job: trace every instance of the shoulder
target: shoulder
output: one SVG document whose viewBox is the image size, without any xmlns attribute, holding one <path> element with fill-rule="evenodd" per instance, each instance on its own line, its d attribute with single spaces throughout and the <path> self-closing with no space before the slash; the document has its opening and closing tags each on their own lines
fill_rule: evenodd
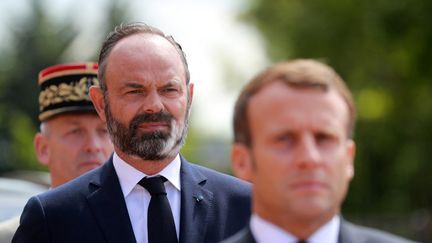
<svg viewBox="0 0 432 243">
<path fill-rule="evenodd" d="M 90 184 L 95 178 L 99 178 L 101 171 L 101 167 L 90 171 L 58 187 L 49 190 L 45 192 L 33 197 L 29 202 L 40 204 L 40 206 L 44 208 L 48 206 L 53 207 L 59 206 L 60 208 L 64 208 L 68 205 L 73 205 L 80 201 L 85 199 L 92 191 Z"/>
<path fill-rule="evenodd" d="M 239 179 L 233 176 L 229 175 L 198 165 L 187 162 L 185 164 L 190 171 L 194 171 L 194 173 L 200 173 L 205 179 L 205 186 L 209 188 L 219 189 L 219 190 L 223 189 L 223 191 L 230 191 L 246 195 L 250 195 L 251 191 L 251 183 Z"/>
<path fill-rule="evenodd" d="M 396 235 L 392 234 L 379 230 L 367 227 L 356 225 L 346 221 L 342 221 L 341 223 L 340 242 L 358 242 L 371 243 L 375 242 L 390 243 L 414 243 L 414 242 Z M 349 239 L 357 239 L 354 241 Z"/>
<path fill-rule="evenodd" d="M 223 243 L 254 243 L 256 242 L 251 232 L 249 227 L 246 227 L 232 236 L 220 242 Z"/>
</svg>

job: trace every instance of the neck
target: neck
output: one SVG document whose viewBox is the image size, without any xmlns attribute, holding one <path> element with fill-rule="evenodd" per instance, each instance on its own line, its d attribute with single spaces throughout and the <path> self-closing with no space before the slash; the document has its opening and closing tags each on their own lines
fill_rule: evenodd
<svg viewBox="0 0 432 243">
<path fill-rule="evenodd" d="M 63 184 L 67 183 L 69 181 L 74 179 L 74 177 L 61 177 L 60 175 L 56 176 L 55 175 L 59 174 L 54 172 L 52 172 L 56 170 L 50 170 L 50 188 L 54 188 L 62 185 Z"/>
<path fill-rule="evenodd" d="M 160 160 L 143 160 L 143 159 L 139 157 L 126 154 L 121 151 L 117 150 L 116 151 L 117 155 L 124 161 L 136 169 L 142 172 L 147 175 L 154 175 L 160 172 L 161 171 L 169 164 L 174 160 L 176 155 L 167 157 L 167 158 Z"/>
<path fill-rule="evenodd" d="M 301 215 L 294 215 L 293 213 L 273 212 L 269 212 L 269 210 L 262 210 L 258 207 L 254 207 L 254 213 L 255 213 L 265 220 L 279 227 L 285 231 L 293 235 L 299 239 L 307 239 L 321 227 L 331 220 L 334 214 L 328 215 L 322 215 L 306 218 L 308 217 L 301 217 Z"/>
<path fill-rule="evenodd" d="M 66 183 L 66 181 L 62 182 L 56 180 L 56 178 L 53 178 L 52 173 L 51 174 L 51 188 L 54 188 L 59 186 L 64 183 Z"/>
</svg>

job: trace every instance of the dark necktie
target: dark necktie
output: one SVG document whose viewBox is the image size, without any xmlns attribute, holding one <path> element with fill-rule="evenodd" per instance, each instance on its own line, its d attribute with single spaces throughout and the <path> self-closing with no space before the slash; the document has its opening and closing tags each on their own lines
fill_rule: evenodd
<svg viewBox="0 0 432 243">
<path fill-rule="evenodd" d="M 298 240 L 298 243 L 307 243 L 307 241 L 305 240 Z"/>
<path fill-rule="evenodd" d="M 147 227 L 148 231 L 148 243 L 178 243 L 177 238 L 175 226 L 174 221 L 169 202 L 166 195 L 167 195 L 164 185 L 164 183 L 167 179 L 162 176 L 157 176 L 155 177 L 146 177 L 141 180 L 138 184 L 145 188 L 151 195 L 150 203 L 148 209 Z"/>
</svg>

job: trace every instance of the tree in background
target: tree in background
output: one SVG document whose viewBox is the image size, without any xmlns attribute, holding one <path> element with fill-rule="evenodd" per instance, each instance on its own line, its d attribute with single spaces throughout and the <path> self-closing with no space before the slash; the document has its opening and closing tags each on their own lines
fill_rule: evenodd
<svg viewBox="0 0 432 243">
<path fill-rule="evenodd" d="M 31 12 L 23 17 L 11 16 L 10 19 L 20 19 L 8 25 L 13 45 L 6 47 L 1 45 L 0 73 L 0 172 L 15 169 L 45 169 L 37 162 L 33 148 L 33 137 L 39 127 L 38 114 L 38 100 L 39 88 L 37 84 L 38 72 L 48 66 L 60 63 L 84 60 L 74 60 L 66 55 L 66 52 L 76 39 L 81 29 L 72 25 L 74 14 L 70 13 L 60 22 L 49 15 L 42 1 L 28 0 L 27 3 Z M 95 35 L 91 45 L 99 47 L 103 39 L 113 27 L 126 19 L 126 13 L 124 6 L 120 6 L 119 1 L 111 1 L 107 6 L 105 19 L 102 26 Z M 96 60 L 99 50 L 95 48 L 93 53 L 85 53 L 89 60 Z"/>
<path fill-rule="evenodd" d="M 12 47 L 2 50 L 3 54 L 0 60 L 2 69 L 1 82 L 0 133 L 1 135 L 0 140 L 3 146 L 0 155 L 0 166 L 8 168 L 14 167 L 21 168 L 34 168 L 38 166 L 33 152 L 32 140 L 38 124 L 37 116 L 38 114 L 38 96 L 37 75 L 39 71 L 45 67 L 59 62 L 64 49 L 71 43 L 76 33 L 69 24 L 58 24 L 44 15 L 43 8 L 40 1 L 31 1 L 31 12 L 26 18 L 22 18 L 9 27 L 12 35 Z"/>
<path fill-rule="evenodd" d="M 372 213 L 376 215 L 399 214 L 418 212 L 413 227 L 423 228 L 425 235 L 416 236 L 422 240 L 432 240 L 431 228 L 432 202 L 432 162 L 432 104 L 430 99 L 432 92 L 432 68 L 430 67 L 432 58 L 432 30 L 430 26 L 432 19 L 432 2 L 425 0 L 401 0 L 397 1 L 385 0 L 355 0 L 351 1 L 329 0 L 324 1 L 304 0 L 275 0 L 271 1 L 255 0 L 252 8 L 243 16 L 247 21 L 256 25 L 266 39 L 268 53 L 274 61 L 292 58 L 318 58 L 333 66 L 348 83 L 354 94 L 358 109 L 358 120 L 355 137 L 357 144 L 356 173 L 344 209 L 345 214 L 356 216 Z M 409 222 L 403 220 L 399 232 L 409 236 Z"/>
<path fill-rule="evenodd" d="M 77 26 L 73 24 L 77 19 L 77 14 L 72 8 L 60 21 L 49 14 L 51 10 L 42 1 L 34 0 L 26 0 L 30 12 L 24 16 L 14 16 L 14 13 L 9 13 L 10 22 L 7 26 L 12 40 L 10 46 L 0 45 L 0 173 L 15 170 L 47 170 L 38 163 L 33 148 L 33 137 L 39 127 L 38 114 L 38 100 L 39 88 L 37 84 L 38 72 L 44 68 L 59 63 L 90 60 L 97 61 L 100 46 L 108 34 L 113 28 L 121 23 L 131 21 L 128 12 L 128 1 L 112 0 L 100 7 L 100 11 L 105 13 L 100 26 L 94 26 L 97 21 L 90 23 L 96 31 L 91 34 L 90 38 L 85 38 L 84 45 L 79 40 L 81 34 L 87 26 Z M 203 161 L 207 156 L 206 151 L 202 152 L 200 148 L 210 142 L 205 140 L 190 126 L 186 145 L 182 148 L 182 154 L 194 161 Z M 219 169 L 227 169 L 217 167 L 218 163 L 214 162 L 210 166 Z M 212 156 L 219 158 L 221 157 L 219 152 L 218 156 Z M 228 155 L 223 158 L 228 161 Z M 76 9 L 82 9 L 81 5 Z M 72 0 L 72 5 L 76 4 Z"/>
</svg>

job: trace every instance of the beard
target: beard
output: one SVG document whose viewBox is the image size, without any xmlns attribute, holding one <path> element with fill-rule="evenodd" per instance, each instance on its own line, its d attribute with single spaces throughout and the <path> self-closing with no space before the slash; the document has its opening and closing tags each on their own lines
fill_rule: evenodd
<svg viewBox="0 0 432 243">
<path fill-rule="evenodd" d="M 175 156 L 179 151 L 185 140 L 188 127 L 188 120 L 190 105 L 187 106 L 184 122 L 184 126 L 182 127 L 177 123 L 173 115 L 167 112 L 151 113 L 145 113 L 136 115 L 130 122 L 129 125 L 125 125 L 115 118 L 111 112 L 108 100 L 105 100 L 105 111 L 107 122 L 107 127 L 112 141 L 114 145 L 126 154 L 139 157 L 144 160 L 151 160 L 153 161 L 166 159 L 166 158 Z M 168 124 L 168 131 L 163 130 L 147 132 L 143 132 L 139 130 L 139 125 L 146 122 L 163 122 Z"/>
</svg>

